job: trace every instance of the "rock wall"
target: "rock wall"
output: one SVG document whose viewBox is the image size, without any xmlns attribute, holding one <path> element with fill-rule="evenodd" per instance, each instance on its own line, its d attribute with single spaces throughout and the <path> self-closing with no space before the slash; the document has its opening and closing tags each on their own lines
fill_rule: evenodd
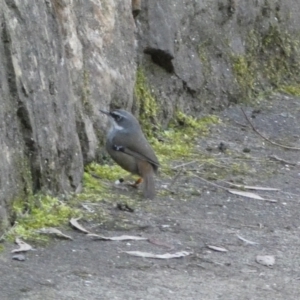
<svg viewBox="0 0 300 300">
<path fill-rule="evenodd" d="M 8 225 L 11 203 L 16 199 L 24 198 L 40 190 L 55 193 L 64 193 L 80 189 L 84 163 L 95 159 L 106 123 L 98 113 L 99 108 L 108 108 L 110 104 L 131 107 L 136 68 L 135 57 L 135 26 L 131 10 L 131 0 L 103 0 L 99 1 L 59 0 L 34 1 L 28 0 L 0 0 L 0 141 L 1 145 L 0 160 L 0 219 L 0 230 Z"/>
<path fill-rule="evenodd" d="M 99 108 L 118 107 L 133 108 L 137 105 L 134 90 L 136 71 L 143 75 L 159 107 L 158 115 L 166 124 L 173 115 L 176 109 L 195 114 L 221 108 L 229 103 L 238 101 L 244 94 L 242 80 L 247 73 L 245 88 L 253 89 L 259 77 L 261 83 L 268 85 L 272 80 L 263 74 L 264 64 L 250 65 L 260 56 L 258 52 L 254 59 L 248 55 L 252 37 L 255 42 L 251 49 L 291 60 L 295 49 L 293 42 L 300 33 L 300 4 L 298 0 L 275 1 L 261 0 L 197 0 L 143 0 L 46 0 L 42 1 L 20 0 L 0 0 L 0 141 L 1 145 L 0 160 L 0 230 L 8 225 L 11 203 L 16 199 L 24 198 L 40 190 L 57 194 L 80 190 L 84 164 L 96 159 L 100 153 L 106 121 L 98 112 Z M 264 37 L 269 46 L 268 51 L 260 45 Z M 143 114 L 142 106 L 138 106 L 136 112 Z M 275 28 L 276 37 L 270 34 L 270 29 Z M 252 76 L 251 71 L 260 71 Z M 290 52 L 283 45 L 289 46 Z"/>
<path fill-rule="evenodd" d="M 262 91 L 269 84 L 274 85 L 273 78 L 277 76 L 283 64 L 277 66 L 278 61 L 285 61 L 289 64 L 299 59 L 300 23 L 299 19 L 300 9 L 300 2 L 296 0 L 279 1 L 257 0 L 253 1 L 241 0 L 207 0 L 203 1 L 195 0 L 186 0 L 180 1 L 168 0 L 162 1 L 155 0 L 151 1 L 143 1 L 142 10 L 138 18 L 139 61 L 145 73 L 153 92 L 165 110 L 164 115 L 168 118 L 172 117 L 176 108 L 187 113 L 197 114 L 209 112 L 213 109 L 219 109 L 233 102 L 238 102 L 244 100 L 248 93 L 259 85 Z M 288 71 L 295 74 L 300 68 L 293 65 L 281 75 L 281 79 L 286 78 Z M 268 67 L 269 74 L 263 72 Z M 257 96 L 258 91 L 250 96 Z"/>
</svg>

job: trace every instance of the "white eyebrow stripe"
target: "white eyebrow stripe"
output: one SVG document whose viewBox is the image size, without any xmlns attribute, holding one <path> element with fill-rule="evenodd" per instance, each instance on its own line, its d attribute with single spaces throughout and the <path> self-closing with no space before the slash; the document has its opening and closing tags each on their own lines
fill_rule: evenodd
<svg viewBox="0 0 300 300">
<path fill-rule="evenodd" d="M 120 126 L 114 119 L 115 118 L 112 118 L 113 128 L 116 130 L 124 130 L 124 127 Z"/>
</svg>

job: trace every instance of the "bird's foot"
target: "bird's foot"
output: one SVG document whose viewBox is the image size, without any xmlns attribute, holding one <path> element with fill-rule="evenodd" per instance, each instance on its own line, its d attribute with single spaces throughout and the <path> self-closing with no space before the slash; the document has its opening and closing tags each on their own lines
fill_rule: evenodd
<svg viewBox="0 0 300 300">
<path fill-rule="evenodd" d="M 141 183 L 142 183 L 143 179 L 141 178 L 137 179 L 134 183 L 129 183 L 128 185 L 135 188 L 138 188 Z"/>
<path fill-rule="evenodd" d="M 138 189 L 143 180 L 142 178 L 137 179 L 135 182 L 131 183 L 132 182 L 125 183 L 129 177 L 128 178 L 126 177 L 125 179 L 121 178 L 116 181 L 115 180 L 114 186 L 117 188 L 121 189 L 128 190 L 127 186 L 135 188 Z"/>
</svg>

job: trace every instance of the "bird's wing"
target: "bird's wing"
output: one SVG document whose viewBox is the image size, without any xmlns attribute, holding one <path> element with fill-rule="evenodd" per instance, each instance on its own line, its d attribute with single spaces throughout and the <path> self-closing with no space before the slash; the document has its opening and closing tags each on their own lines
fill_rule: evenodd
<svg viewBox="0 0 300 300">
<path fill-rule="evenodd" d="M 139 135 L 133 135 L 123 136 L 121 144 L 118 138 L 114 138 L 113 141 L 113 149 L 116 151 L 120 151 L 141 160 L 146 160 L 157 168 L 160 165 L 156 156 L 153 150 L 150 145 L 146 139 L 143 135 L 137 134 Z M 136 137 L 139 136 L 139 138 Z"/>
</svg>

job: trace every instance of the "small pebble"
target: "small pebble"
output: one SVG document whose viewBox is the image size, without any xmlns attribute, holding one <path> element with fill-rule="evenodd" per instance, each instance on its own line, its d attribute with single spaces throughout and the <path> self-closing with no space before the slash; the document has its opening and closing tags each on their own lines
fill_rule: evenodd
<svg viewBox="0 0 300 300">
<path fill-rule="evenodd" d="M 249 148 L 244 148 L 243 151 L 244 153 L 248 153 L 252 150 Z"/>
<path fill-rule="evenodd" d="M 26 260 L 25 255 L 21 254 L 17 254 L 12 257 L 13 260 L 24 261 Z"/>
<path fill-rule="evenodd" d="M 221 152 L 225 152 L 227 150 L 227 146 L 222 142 L 221 141 L 218 147 L 218 148 Z"/>
</svg>

